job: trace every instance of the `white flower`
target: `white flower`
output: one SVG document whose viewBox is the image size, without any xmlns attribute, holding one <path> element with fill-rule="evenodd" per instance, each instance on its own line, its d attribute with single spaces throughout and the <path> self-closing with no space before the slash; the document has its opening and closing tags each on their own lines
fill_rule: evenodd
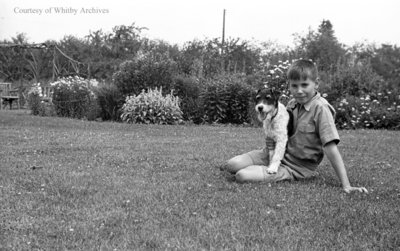
<svg viewBox="0 0 400 251">
<path fill-rule="evenodd" d="M 326 98 L 328 95 L 329 94 L 324 93 L 323 92 L 322 97 Z"/>
</svg>

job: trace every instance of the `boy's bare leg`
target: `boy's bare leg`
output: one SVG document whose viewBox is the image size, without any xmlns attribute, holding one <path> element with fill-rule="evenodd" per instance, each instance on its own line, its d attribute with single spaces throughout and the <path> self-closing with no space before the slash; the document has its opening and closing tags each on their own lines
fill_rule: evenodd
<svg viewBox="0 0 400 251">
<path fill-rule="evenodd" d="M 236 180 L 241 183 L 246 182 L 260 182 L 264 181 L 264 168 L 266 168 L 265 166 L 257 165 L 252 165 L 240 170 L 236 173 Z"/>
<path fill-rule="evenodd" d="M 234 157 L 232 159 L 228 160 L 226 170 L 232 173 L 236 173 L 240 170 L 252 165 L 253 165 L 253 161 L 250 156 L 246 154 L 242 154 Z"/>
</svg>

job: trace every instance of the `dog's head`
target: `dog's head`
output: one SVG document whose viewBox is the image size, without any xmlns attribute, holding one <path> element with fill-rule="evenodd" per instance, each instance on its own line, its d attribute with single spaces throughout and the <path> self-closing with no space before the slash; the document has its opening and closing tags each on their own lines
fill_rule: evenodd
<svg viewBox="0 0 400 251">
<path fill-rule="evenodd" d="M 279 91 L 273 88 L 265 88 L 257 91 L 256 97 L 255 100 L 256 104 L 255 109 L 258 114 L 258 118 L 262 121 L 267 117 L 268 113 L 275 110 L 275 109 L 278 105 L 280 95 Z"/>
</svg>

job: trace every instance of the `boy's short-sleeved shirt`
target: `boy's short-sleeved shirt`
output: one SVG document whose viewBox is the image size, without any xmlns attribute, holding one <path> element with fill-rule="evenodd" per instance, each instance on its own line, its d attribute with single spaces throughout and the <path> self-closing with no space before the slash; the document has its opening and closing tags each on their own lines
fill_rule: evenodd
<svg viewBox="0 0 400 251">
<path fill-rule="evenodd" d="M 328 143 L 334 141 L 337 145 L 340 140 L 334 121 L 335 111 L 333 108 L 318 92 L 310 101 L 303 105 L 298 104 L 294 99 L 289 102 L 286 108 L 293 113 L 294 133 L 288 140 L 287 149 L 282 164 L 286 165 L 295 171 L 299 172 L 299 176 L 305 178 L 313 173 L 322 160 L 324 155 L 323 152 L 323 146 Z"/>
</svg>

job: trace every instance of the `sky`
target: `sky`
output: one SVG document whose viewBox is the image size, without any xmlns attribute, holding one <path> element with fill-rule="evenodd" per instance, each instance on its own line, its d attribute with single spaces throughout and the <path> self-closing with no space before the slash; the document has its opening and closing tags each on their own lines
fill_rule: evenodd
<svg viewBox="0 0 400 251">
<path fill-rule="evenodd" d="M 246 0 L 106 0 L 0 0 L 0 40 L 10 40 L 19 33 L 26 33 L 30 43 L 37 43 L 44 42 L 49 39 L 60 40 L 67 35 L 71 35 L 82 38 L 92 31 L 102 30 L 106 32 L 111 32 L 113 27 L 120 25 L 130 25 L 134 23 L 136 27 L 147 27 L 142 36 L 152 39 L 160 39 L 173 44 L 182 45 L 186 42 L 196 39 L 202 39 L 222 38 L 223 10 L 226 9 L 225 22 L 225 37 L 263 42 L 270 41 L 283 45 L 293 46 L 294 34 L 306 34 L 309 29 L 316 31 L 323 20 L 328 20 L 332 23 L 336 36 L 341 43 L 351 46 L 357 43 L 374 43 L 378 44 L 386 43 L 400 45 L 400 14 L 400 0 Z"/>
</svg>

